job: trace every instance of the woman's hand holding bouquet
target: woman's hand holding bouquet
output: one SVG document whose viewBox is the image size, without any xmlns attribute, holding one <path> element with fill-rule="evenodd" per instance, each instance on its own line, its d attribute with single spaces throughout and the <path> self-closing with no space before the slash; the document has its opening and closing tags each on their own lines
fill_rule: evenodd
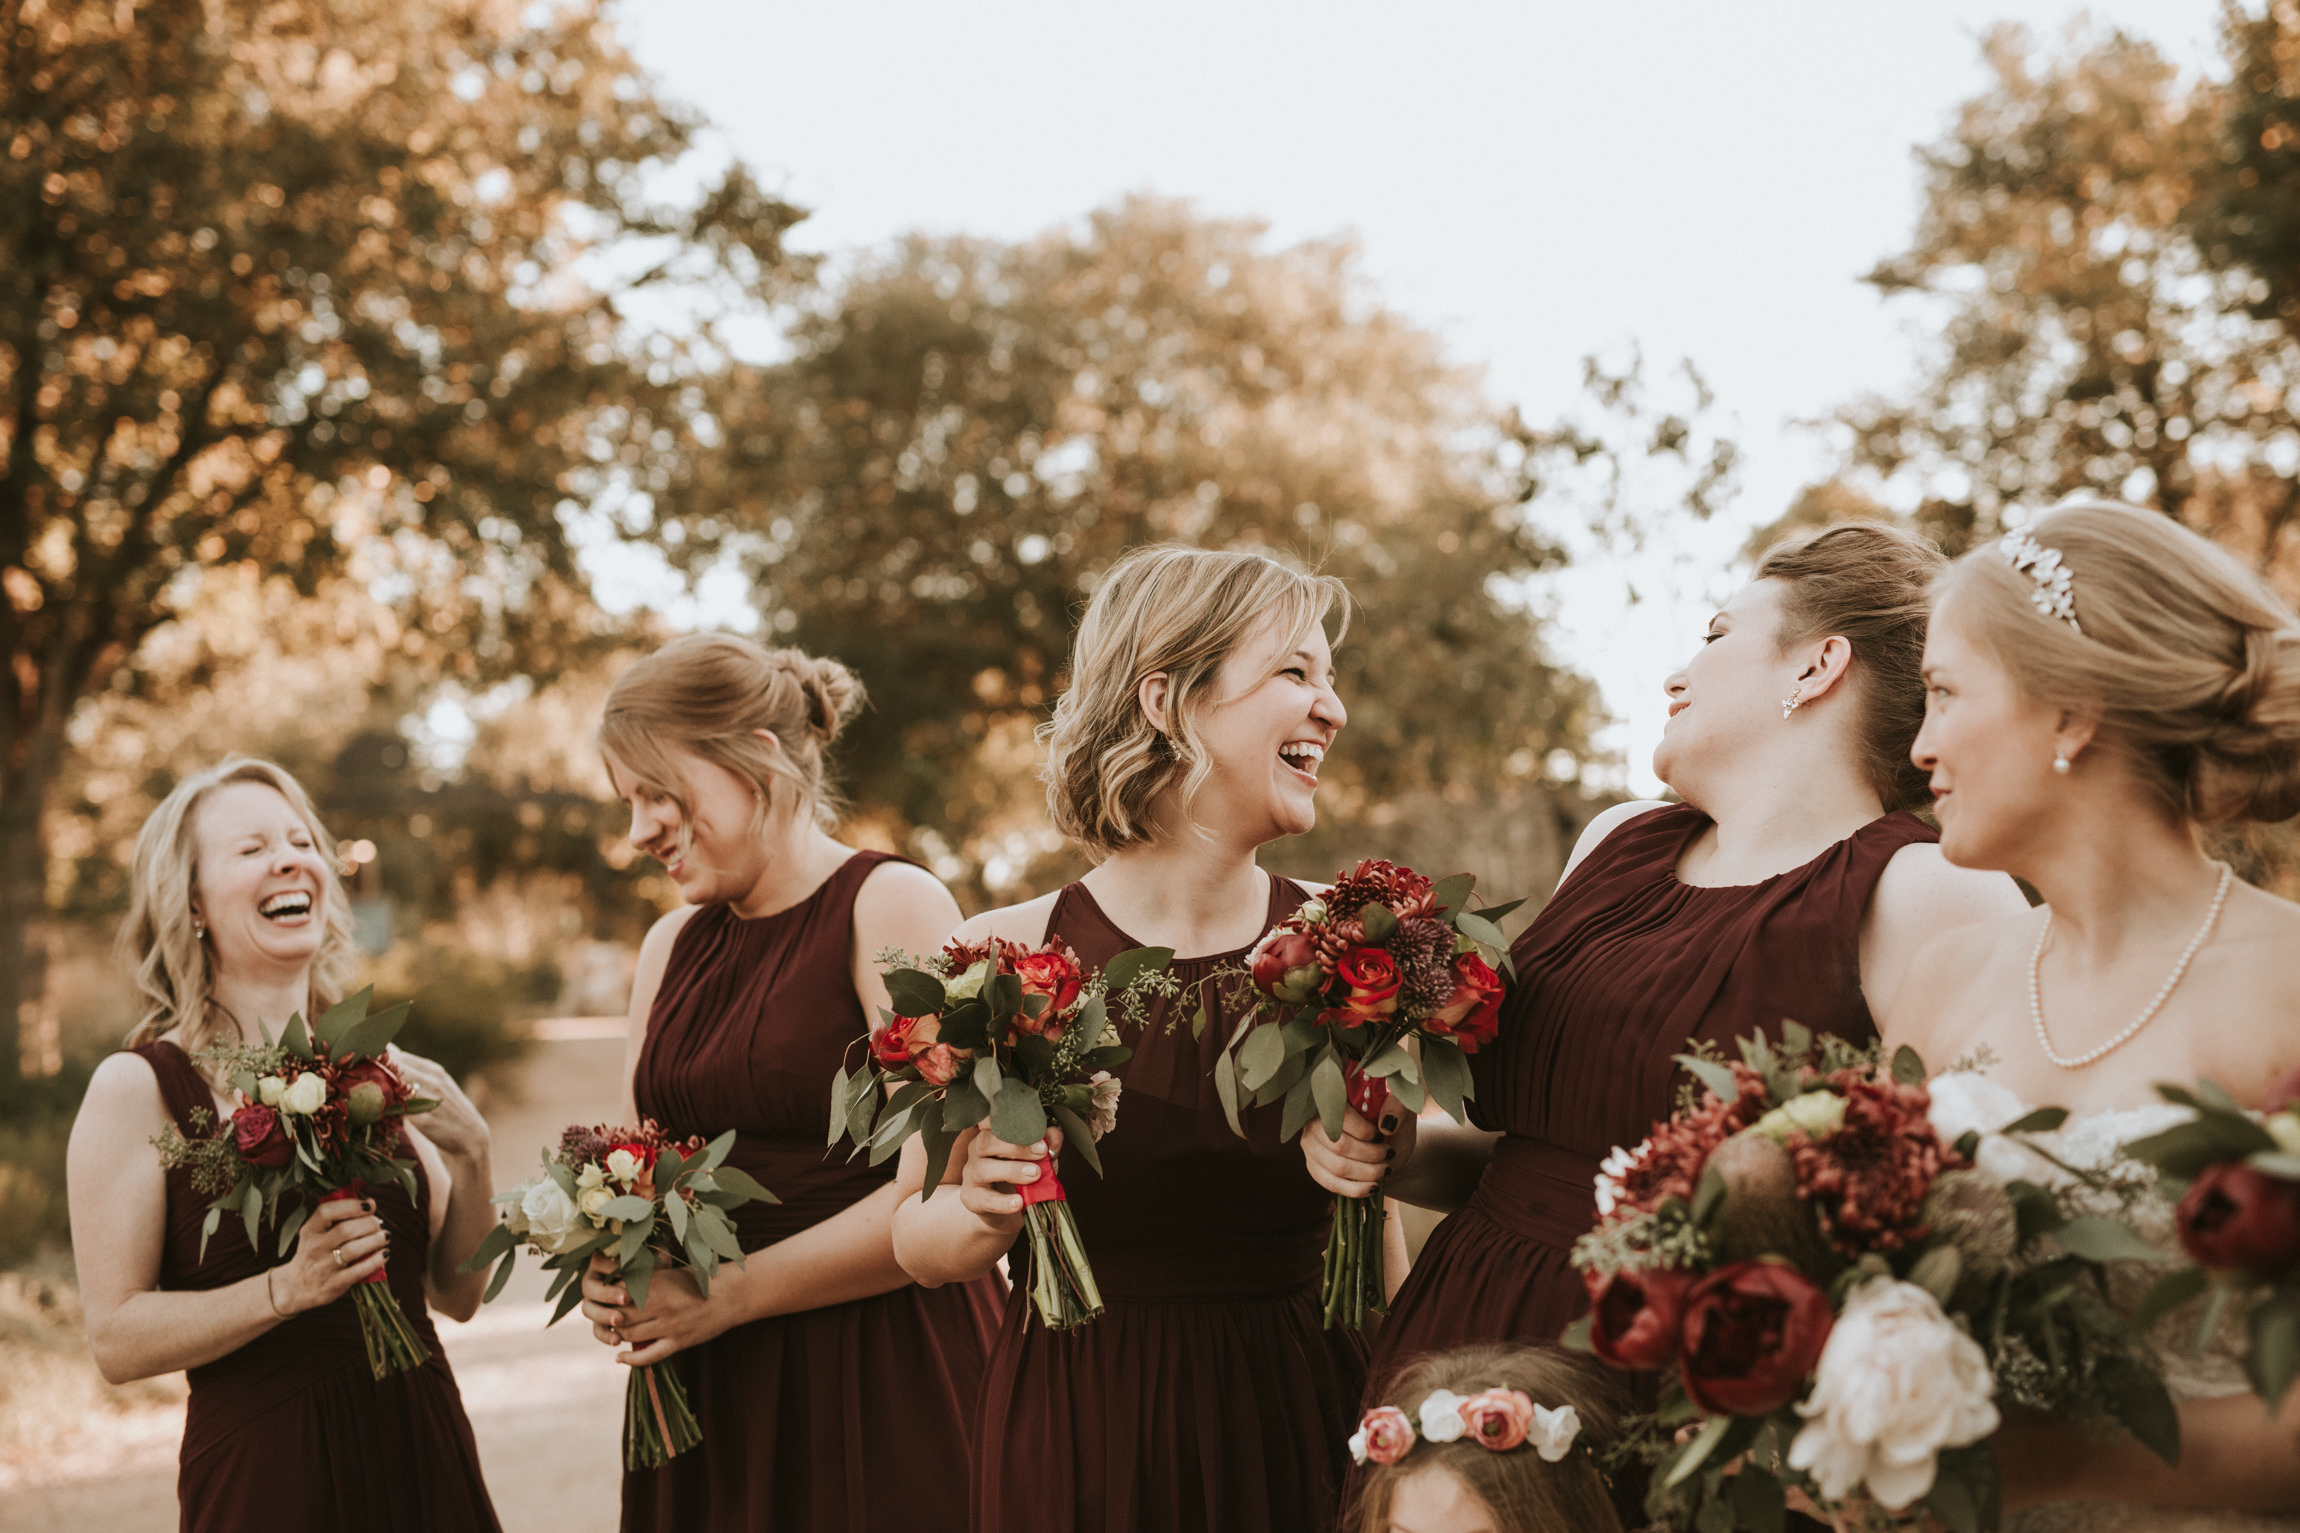
<svg viewBox="0 0 2300 1533">
<path fill-rule="evenodd" d="M 1463 874 L 1435 884 L 1421 874 L 1380 861 L 1363 861 L 1267 935 L 1252 958 L 1250 976 L 1257 997 L 1215 1065 L 1215 1084 L 1233 1129 L 1244 1135 L 1239 1106 L 1283 1102 L 1280 1138 L 1291 1140 L 1316 1116 L 1330 1141 L 1340 1142 L 1349 1110 L 1373 1119 L 1391 1091 L 1416 1113 L 1433 1097 L 1461 1123 L 1474 1090 L 1466 1056 L 1495 1037 L 1508 957 L 1504 938 L 1494 923 L 1520 902 L 1470 911 L 1474 878 Z M 1326 1256 L 1323 1305 L 1326 1326 L 1362 1327 L 1367 1312 L 1385 1310 L 1380 1261 L 1386 1198 L 1379 1188 L 1367 1196 L 1338 1199 Z"/>
<path fill-rule="evenodd" d="M 894 951 L 880 955 L 892 1006 L 866 1040 L 866 1059 L 851 1075 L 842 1068 L 833 1082 L 831 1144 L 846 1136 L 876 1164 L 892 1157 L 913 1134 L 923 1137 L 928 1161 L 923 1197 L 939 1186 L 959 1134 L 978 1127 L 1017 1147 L 1051 1143 L 1055 1127 L 1099 1175 L 1098 1141 L 1114 1128 L 1121 1087 L 1112 1073 L 1133 1051 L 1109 1040 L 1112 1007 L 1139 1017 L 1145 997 L 1166 991 L 1171 949 L 1143 948 L 1120 953 L 1101 973 L 1089 972 L 1059 939 L 1033 949 L 994 938 L 979 944 L 954 943 L 924 961 Z M 1019 1184 L 1032 1253 L 1032 1290 L 1036 1311 L 1049 1329 L 1067 1330 L 1094 1318 L 1104 1307 L 1051 1154 L 1046 1155 L 1035 1179 Z"/>
<path fill-rule="evenodd" d="M 419 1366 L 431 1356 L 389 1289 L 386 1272 L 387 1240 L 380 1231 L 343 1242 L 302 1242 L 303 1231 L 315 1220 L 323 1231 L 372 1211 L 366 1195 L 371 1184 L 398 1182 L 414 1199 L 416 1162 L 406 1154 L 403 1121 L 438 1105 L 414 1095 L 387 1050 L 407 1015 L 406 1003 L 371 1014 L 372 986 L 330 1008 L 310 1027 L 296 1014 L 276 1044 L 265 1031 L 260 1045 L 224 1044 L 201 1052 L 200 1062 L 221 1069 L 238 1092 L 239 1106 L 211 1132 L 188 1139 L 171 1126 L 154 1140 L 164 1165 L 188 1167 L 195 1189 L 213 1197 L 202 1228 L 202 1256 L 227 1211 L 242 1218 L 250 1245 L 261 1250 L 263 1228 L 272 1228 L 278 1254 L 299 1247 L 287 1278 L 292 1290 L 284 1306 L 275 1287 L 272 1303 L 285 1314 L 333 1300 L 343 1287 L 327 1276 L 320 1251 L 342 1272 L 361 1269 L 350 1283 L 372 1374 L 378 1380 Z M 195 1130 L 213 1118 L 204 1109 L 194 1115 Z"/>
</svg>

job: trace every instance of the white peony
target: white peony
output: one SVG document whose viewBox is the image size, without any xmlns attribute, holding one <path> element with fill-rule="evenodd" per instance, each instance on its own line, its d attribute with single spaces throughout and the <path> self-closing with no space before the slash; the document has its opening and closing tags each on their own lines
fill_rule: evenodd
<svg viewBox="0 0 2300 1533">
<path fill-rule="evenodd" d="M 628 1185 L 635 1179 L 640 1168 L 639 1158 L 627 1149 L 616 1149 L 606 1157 L 606 1170 L 618 1182 Z"/>
<path fill-rule="evenodd" d="M 1994 1382 L 1984 1351 L 1950 1320 L 1928 1290 L 1890 1278 L 1876 1278 L 1851 1294 L 1820 1355 L 1813 1390 L 1796 1408 L 1807 1420 L 1787 1455 L 1790 1468 L 1811 1473 L 1824 1498 L 1840 1501 L 1865 1483 L 1870 1497 L 1892 1511 L 1907 1507 L 1932 1489 L 1940 1450 L 1975 1443 L 1998 1428 L 2000 1416 L 1992 1401 Z"/>
<path fill-rule="evenodd" d="M 309 1116 L 317 1112 L 326 1103 L 326 1082 L 315 1073 L 305 1072 L 281 1092 L 278 1105 L 283 1111 L 303 1116 Z"/>
<path fill-rule="evenodd" d="M 552 1178 L 546 1176 L 526 1186 L 519 1206 L 526 1219 L 528 1240 L 547 1254 L 558 1254 L 575 1249 L 593 1237 L 594 1232 L 584 1219 L 576 1204 Z"/>
<path fill-rule="evenodd" d="M 1425 1440 L 1436 1443 L 1446 1443 L 1460 1439 L 1468 1429 L 1459 1407 L 1468 1398 L 1445 1389 L 1437 1389 L 1428 1394 L 1419 1409 L 1420 1434 Z"/>
<path fill-rule="evenodd" d="M 2026 1114 L 2026 1106 L 2012 1090 L 1973 1071 L 1955 1071 L 1933 1077 L 1927 1084 L 1931 1104 L 1927 1117 L 1944 1147 L 1951 1146 L 1968 1131 L 1983 1135 L 1975 1157 L 1975 1167 L 2000 1185 L 2016 1180 L 2048 1183 L 2058 1177 L 2055 1169 L 2018 1142 L 2004 1138 L 1996 1131 Z"/>
<path fill-rule="evenodd" d="M 266 1076 L 258 1080 L 258 1098 L 263 1105 L 277 1107 L 280 1103 L 287 1083 L 282 1078 L 275 1076 Z"/>
<path fill-rule="evenodd" d="M 1554 1408 L 1542 1406 L 1537 1403 L 1534 1407 L 1534 1423 L 1527 1439 L 1544 1462 L 1555 1463 L 1563 1459 L 1573 1446 L 1582 1425 L 1576 1409 L 1570 1405 Z"/>
</svg>

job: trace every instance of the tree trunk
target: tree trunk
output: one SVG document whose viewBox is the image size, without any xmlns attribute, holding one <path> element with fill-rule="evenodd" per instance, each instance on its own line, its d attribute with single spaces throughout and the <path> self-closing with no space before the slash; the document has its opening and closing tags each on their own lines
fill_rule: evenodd
<svg viewBox="0 0 2300 1533">
<path fill-rule="evenodd" d="M 45 797 L 58 740 L 29 740 L 22 767 L 0 779 L 0 1099 L 10 1094 L 21 1079 L 21 1021 L 28 1004 L 40 998 L 29 941 L 31 927 L 45 903 L 46 859 L 40 832 Z"/>
</svg>

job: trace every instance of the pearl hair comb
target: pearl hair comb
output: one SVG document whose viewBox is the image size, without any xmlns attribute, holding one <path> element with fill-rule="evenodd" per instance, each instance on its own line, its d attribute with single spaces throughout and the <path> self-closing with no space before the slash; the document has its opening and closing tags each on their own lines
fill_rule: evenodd
<svg viewBox="0 0 2300 1533">
<path fill-rule="evenodd" d="M 2044 615 L 2067 623 L 2072 631 L 2083 634 L 2076 615 L 2073 593 L 2073 574 L 2059 550 L 2045 547 L 2024 532 L 2012 531 L 2005 534 L 1996 545 L 1998 551 L 2014 569 L 2027 575 L 2035 586 L 2029 593 L 2032 604 Z"/>
</svg>

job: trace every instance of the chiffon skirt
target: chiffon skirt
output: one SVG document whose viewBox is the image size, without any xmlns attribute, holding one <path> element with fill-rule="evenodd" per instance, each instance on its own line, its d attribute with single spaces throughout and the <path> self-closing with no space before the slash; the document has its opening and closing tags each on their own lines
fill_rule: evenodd
<svg viewBox="0 0 2300 1533">
<path fill-rule="evenodd" d="M 621 1528 L 630 1533 L 961 1533 L 967 1522 L 966 1488 L 971 1424 L 989 1335 L 998 1321 L 999 1279 L 934 1289 L 910 1287 L 844 1304 L 746 1323 L 673 1358 L 703 1433 L 703 1442 L 658 1468 L 625 1474 Z"/>
<path fill-rule="evenodd" d="M 178 1475 L 182 1533 L 240 1533 L 253 1528 L 334 1529 L 349 1533 L 390 1533 L 419 1528 L 428 1533 L 497 1533 L 498 1525 L 482 1478 L 475 1444 L 452 1374 L 440 1357 L 406 1374 L 375 1381 L 356 1342 L 338 1367 L 313 1378 L 308 1356 L 299 1360 L 257 1343 L 195 1375 Z"/>
<path fill-rule="evenodd" d="M 1355 1425 L 1366 1354 L 1357 1333 L 1323 1330 L 1315 1287 L 1263 1298 L 1212 1298 L 1166 1302 L 1111 1298 L 1106 1314 L 1076 1330 L 1056 1335 L 1036 1321 L 1025 1286 L 1016 1285 L 989 1363 L 976 1459 L 973 1526 L 977 1533 L 1251 1533 L 1330 1529 L 1338 1517 L 1347 1439 Z"/>
</svg>

